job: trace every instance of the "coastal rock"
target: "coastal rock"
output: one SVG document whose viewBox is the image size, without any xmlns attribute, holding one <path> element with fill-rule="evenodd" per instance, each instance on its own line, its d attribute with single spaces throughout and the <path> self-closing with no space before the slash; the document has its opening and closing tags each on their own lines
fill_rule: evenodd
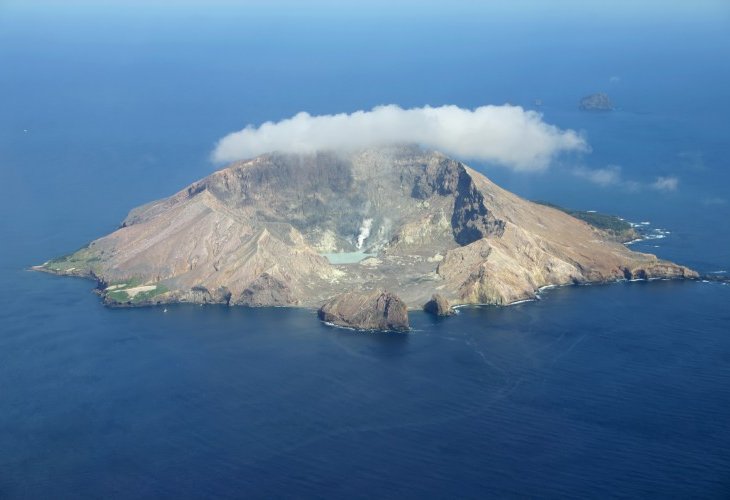
<svg viewBox="0 0 730 500">
<path fill-rule="evenodd" d="M 434 294 L 431 299 L 424 306 L 424 311 L 433 314 L 437 316 L 449 316 L 455 313 L 454 309 L 451 307 L 447 299 L 445 299 L 442 295 L 438 294 Z"/>
<path fill-rule="evenodd" d="M 234 304 L 254 307 L 269 306 L 289 306 L 296 305 L 297 301 L 288 285 L 284 281 L 273 276 L 268 273 L 264 273 L 253 281 L 241 294 Z"/>
<path fill-rule="evenodd" d="M 407 308 L 406 304 L 397 296 L 384 290 L 376 290 L 368 293 L 346 292 L 331 299 L 320 308 L 318 314 L 321 320 L 336 325 L 365 330 L 402 331 L 407 331 L 409 327 Z"/>
<path fill-rule="evenodd" d="M 606 93 L 599 92 L 582 98 L 579 103 L 579 109 L 586 111 L 611 111 L 615 108 L 609 97 Z"/>
<path fill-rule="evenodd" d="M 216 289 L 210 290 L 203 286 L 199 285 L 193 287 L 188 291 L 173 292 L 175 297 L 176 301 L 203 304 L 228 304 L 230 301 L 231 295 L 229 290 L 225 287 L 220 287 Z M 161 296 L 157 296 L 158 300 Z"/>
<path fill-rule="evenodd" d="M 695 271 L 685 268 L 668 265 L 663 262 L 657 261 L 641 267 L 631 268 L 624 269 L 624 277 L 629 280 L 634 279 L 642 280 L 657 279 L 697 279 L 701 276 Z"/>
</svg>

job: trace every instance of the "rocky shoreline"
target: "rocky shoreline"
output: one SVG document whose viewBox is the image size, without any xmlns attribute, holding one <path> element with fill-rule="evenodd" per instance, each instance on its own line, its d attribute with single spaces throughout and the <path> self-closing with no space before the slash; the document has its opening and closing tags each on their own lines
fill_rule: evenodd
<svg viewBox="0 0 730 500">
<path fill-rule="evenodd" d="M 474 306 L 496 306 L 492 303 L 467 303 L 452 305 L 440 295 L 436 294 L 421 308 L 409 308 L 396 294 L 383 290 L 367 293 L 350 292 L 334 297 L 320 307 L 305 307 L 317 311 L 318 318 L 325 323 L 354 330 L 393 332 L 407 332 L 409 328 L 408 313 L 413 310 L 420 310 L 438 317 L 448 317 L 456 314 L 459 308 Z M 110 298 L 105 289 L 105 283 L 93 275 L 71 274 L 60 274 L 39 266 L 32 266 L 29 270 L 61 276 L 69 276 L 93 281 L 97 284 L 93 291 L 102 298 L 105 307 L 118 308 L 157 307 L 174 304 L 221 305 L 232 307 L 273 307 L 269 305 L 235 305 L 225 298 L 209 300 L 205 295 L 201 295 L 199 300 L 179 300 L 168 297 L 146 299 L 134 302 L 130 301 L 122 302 Z M 624 282 L 683 281 L 730 284 L 730 275 L 704 274 L 693 276 L 651 277 L 642 272 L 631 273 L 627 272 L 625 277 L 613 280 L 574 282 L 558 285 L 548 285 L 535 289 L 533 297 L 499 305 L 505 307 L 529 301 L 540 299 L 542 293 L 546 290 L 567 286 L 606 285 Z"/>
</svg>

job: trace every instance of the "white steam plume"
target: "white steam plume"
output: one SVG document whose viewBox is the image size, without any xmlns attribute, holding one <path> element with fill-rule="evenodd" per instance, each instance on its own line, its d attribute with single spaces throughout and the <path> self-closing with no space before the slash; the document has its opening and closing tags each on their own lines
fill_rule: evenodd
<svg viewBox="0 0 730 500">
<path fill-rule="evenodd" d="M 359 229 L 359 234 L 357 238 L 357 243 L 356 245 L 358 250 L 362 249 L 364 243 L 370 235 L 373 219 L 364 219 L 362 224 Z"/>
<path fill-rule="evenodd" d="M 414 143 L 462 158 L 489 161 L 519 170 L 540 170 L 545 168 L 553 157 L 562 152 L 585 151 L 589 149 L 584 139 L 573 130 L 563 130 L 544 122 L 541 114 L 518 106 L 484 106 L 471 110 L 451 105 L 447 106 L 404 109 L 396 105 L 377 106 L 369 111 L 358 111 L 348 114 L 312 116 L 304 111 L 278 122 L 267 122 L 257 127 L 252 125 L 224 137 L 218 142 L 212 155 L 213 161 L 222 162 L 252 157 L 267 152 L 312 152 L 320 149 L 353 150 L 395 143 Z"/>
</svg>

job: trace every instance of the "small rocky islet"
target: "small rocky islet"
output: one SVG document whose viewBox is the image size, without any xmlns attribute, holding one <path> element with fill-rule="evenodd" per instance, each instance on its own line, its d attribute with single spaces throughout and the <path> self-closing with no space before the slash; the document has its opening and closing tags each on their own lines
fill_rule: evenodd
<svg viewBox="0 0 730 500">
<path fill-rule="evenodd" d="M 599 92 L 583 97 L 579 102 L 579 109 L 585 111 L 601 111 L 599 112 L 611 111 L 615 109 L 611 100 L 607 94 L 603 92 Z"/>
<path fill-rule="evenodd" d="M 397 295 L 384 290 L 375 290 L 370 292 L 347 292 L 336 296 L 326 302 L 318 311 L 318 316 L 323 321 L 338 326 L 364 330 L 395 331 L 408 331 L 409 323 L 407 306 Z"/>
<path fill-rule="evenodd" d="M 409 146 L 392 146 L 347 153 L 327 151 L 305 154 L 268 154 L 231 164 L 167 198 L 133 209 L 117 230 L 68 255 L 33 268 L 60 275 L 88 277 L 97 281 L 99 294 L 109 306 L 140 306 L 181 303 L 300 307 L 317 309 L 323 321 L 353 328 L 402 331 L 408 328 L 408 310 L 424 310 L 440 316 L 451 315 L 454 306 L 473 304 L 503 305 L 535 298 L 541 287 L 642 278 L 698 278 L 692 269 L 628 249 L 613 232 L 594 226 L 561 209 L 528 201 L 499 187 L 482 174 L 440 153 Z M 328 260 L 327 255 L 358 257 Z"/>
</svg>

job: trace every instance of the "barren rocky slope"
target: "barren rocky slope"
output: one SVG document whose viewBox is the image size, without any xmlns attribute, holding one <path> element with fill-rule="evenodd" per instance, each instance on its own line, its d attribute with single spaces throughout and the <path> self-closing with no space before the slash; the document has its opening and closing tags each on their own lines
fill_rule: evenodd
<svg viewBox="0 0 730 500">
<path fill-rule="evenodd" d="M 327 152 L 297 155 L 269 154 L 230 165 L 170 197 L 132 210 L 120 228 L 71 255 L 47 262 L 38 268 L 54 273 L 96 278 L 107 303 L 133 305 L 178 302 L 317 307 L 341 292 L 385 289 L 398 295 L 411 308 L 420 308 L 437 292 L 452 305 L 476 303 L 505 304 L 534 297 L 539 287 L 630 278 L 670 278 L 697 277 L 693 271 L 650 255 L 633 252 L 586 223 L 553 208 L 529 202 L 497 186 L 480 173 L 441 154 L 412 147 L 390 147 L 344 155 Z"/>
</svg>

